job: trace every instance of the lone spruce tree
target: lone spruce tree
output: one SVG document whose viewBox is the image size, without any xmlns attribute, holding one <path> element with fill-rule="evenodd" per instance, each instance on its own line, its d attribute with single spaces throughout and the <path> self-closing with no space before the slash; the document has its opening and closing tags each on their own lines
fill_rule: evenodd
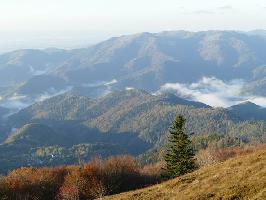
<svg viewBox="0 0 266 200">
<path fill-rule="evenodd" d="M 185 120 L 181 115 L 178 115 L 169 130 L 170 134 L 169 139 L 169 143 L 167 147 L 166 156 L 165 154 L 166 168 L 167 174 L 171 177 L 176 177 L 185 174 L 194 170 L 195 168 L 195 164 L 193 158 L 195 154 L 194 153 L 193 146 L 192 148 L 191 142 L 188 137 L 184 132 L 184 128 Z"/>
</svg>

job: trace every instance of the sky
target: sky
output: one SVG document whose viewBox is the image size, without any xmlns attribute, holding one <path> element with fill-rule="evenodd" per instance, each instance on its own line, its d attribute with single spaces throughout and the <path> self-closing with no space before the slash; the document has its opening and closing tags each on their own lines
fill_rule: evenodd
<svg viewBox="0 0 266 200">
<path fill-rule="evenodd" d="M 72 48 L 87 44 L 95 43 L 108 37 L 139 32 L 158 32 L 168 30 L 188 30 L 192 31 L 207 30 L 243 30 L 266 29 L 266 0 L 0 0 L 0 44 L 1 48 L 10 49 L 20 46 L 31 46 L 35 48 L 55 45 Z"/>
</svg>

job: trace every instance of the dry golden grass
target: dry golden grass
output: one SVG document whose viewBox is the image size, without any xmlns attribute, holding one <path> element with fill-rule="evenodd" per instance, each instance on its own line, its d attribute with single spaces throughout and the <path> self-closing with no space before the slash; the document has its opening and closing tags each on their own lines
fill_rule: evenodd
<svg viewBox="0 0 266 200">
<path fill-rule="evenodd" d="M 204 167 L 194 172 L 172 180 L 150 187 L 143 189 L 112 196 L 105 197 L 106 200 L 122 200 L 126 199 L 135 200 L 166 200 L 171 199 L 182 200 L 191 199 L 195 200 L 216 199 L 223 199 L 234 200 L 238 199 L 259 200 L 266 200 L 266 148 L 247 155 L 240 156 L 212 166 Z"/>
</svg>

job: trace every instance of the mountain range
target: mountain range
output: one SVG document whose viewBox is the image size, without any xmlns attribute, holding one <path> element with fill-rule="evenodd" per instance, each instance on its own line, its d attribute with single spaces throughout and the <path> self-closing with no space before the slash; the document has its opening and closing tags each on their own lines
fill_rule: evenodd
<svg viewBox="0 0 266 200">
<path fill-rule="evenodd" d="M 95 90 L 89 94 L 99 96 L 115 89 L 123 89 L 127 87 L 132 87 L 146 90 L 150 92 L 155 92 L 162 86 L 167 83 L 193 83 L 200 80 L 203 77 L 215 77 L 220 80 L 225 81 L 240 79 L 244 81 L 242 92 L 249 95 L 266 96 L 265 90 L 266 60 L 264 53 L 266 46 L 266 41 L 261 32 L 212 31 L 198 32 L 176 31 L 168 31 L 170 32 L 152 33 L 145 33 L 115 37 L 90 47 L 81 49 L 66 50 L 56 49 L 34 50 L 30 49 L 20 50 L 0 55 L 0 90 L 1 98 L 7 100 L 11 98 L 24 97 L 31 97 L 31 99 L 23 99 L 24 103 L 29 104 L 28 101 L 37 99 L 36 95 L 54 95 L 61 91 L 79 88 L 81 90 L 85 90 L 89 87 L 90 91 Z M 98 86 L 105 87 L 99 90 Z"/>
<path fill-rule="evenodd" d="M 8 170 L 23 166 L 50 166 L 75 163 L 89 160 L 95 155 L 103 157 L 121 154 L 131 154 L 140 158 L 144 163 L 152 157 L 166 144 L 168 128 L 177 114 L 183 115 L 186 120 L 186 131 L 190 136 L 196 148 L 205 148 L 214 141 L 216 145 L 229 146 L 251 143 L 260 143 L 265 141 L 266 125 L 266 108 L 259 105 L 266 105 L 266 59 L 265 55 L 266 41 L 262 32 L 211 31 L 201 32 L 172 31 L 157 33 L 145 33 L 116 37 L 87 48 L 68 50 L 55 49 L 35 50 L 20 50 L 0 55 L 0 160 L 1 164 L 0 173 L 6 173 Z M 222 101 L 223 108 L 210 103 Z"/>
<path fill-rule="evenodd" d="M 199 146 L 203 145 L 200 138 L 213 135 L 217 135 L 217 139 L 229 146 L 239 143 L 259 142 L 263 140 L 266 129 L 266 109 L 249 102 L 247 102 L 228 108 L 214 108 L 202 103 L 184 99 L 169 93 L 154 95 L 142 90 L 129 89 L 114 92 L 99 98 L 93 99 L 71 93 L 62 94 L 34 104 L 8 117 L 4 122 L 6 132 L 1 132 L 2 143 L 0 146 L 0 158 L 2 165 L 2 172 L 14 168 L 21 166 L 33 165 L 40 166 L 46 165 L 71 164 L 77 162 L 78 158 L 86 161 L 96 155 L 104 157 L 110 155 L 125 154 L 140 155 L 153 149 L 161 148 L 166 143 L 168 127 L 177 114 L 181 114 L 187 119 L 186 130 L 187 133 L 194 133 L 194 139 Z M 230 143 L 224 142 L 225 138 L 231 138 Z"/>
</svg>

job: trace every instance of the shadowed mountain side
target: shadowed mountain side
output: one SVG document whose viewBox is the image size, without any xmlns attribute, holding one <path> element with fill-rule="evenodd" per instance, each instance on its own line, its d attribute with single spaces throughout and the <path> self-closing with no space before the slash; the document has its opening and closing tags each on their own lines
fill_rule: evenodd
<svg viewBox="0 0 266 200">
<path fill-rule="evenodd" d="M 126 133 L 116 134 L 118 133 L 101 133 L 95 129 L 91 129 L 81 124 L 70 122 L 57 123 L 51 128 L 52 123 L 44 125 L 36 123 L 32 124 L 27 124 L 10 135 L 0 147 L 1 172 L 23 166 L 31 165 L 32 166 L 42 166 L 47 165 L 52 166 L 66 164 L 72 164 L 76 162 L 80 159 L 83 161 L 87 161 L 94 157 L 107 157 L 113 155 L 121 155 L 123 154 L 138 155 L 152 147 L 150 143 L 146 143 L 138 138 L 136 134 Z"/>
<path fill-rule="evenodd" d="M 4 107 L 0 107 L 0 120 L 1 122 L 1 118 L 7 114 L 8 114 L 9 111 L 10 110 Z"/>
<path fill-rule="evenodd" d="M 243 103 L 229 107 L 228 110 L 230 113 L 236 116 L 241 120 L 252 120 L 256 121 L 257 120 L 261 120 L 265 121 L 266 119 L 266 108 L 261 107 L 251 102 L 243 102 Z"/>
</svg>

